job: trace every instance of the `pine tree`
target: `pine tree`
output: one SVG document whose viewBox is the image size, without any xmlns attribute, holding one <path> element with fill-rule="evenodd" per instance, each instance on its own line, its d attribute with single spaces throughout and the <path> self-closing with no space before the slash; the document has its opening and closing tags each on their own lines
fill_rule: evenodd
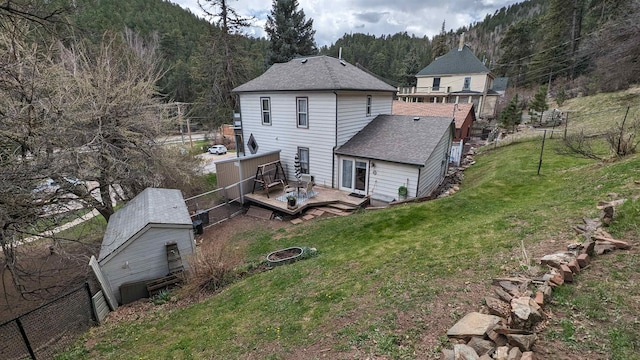
<svg viewBox="0 0 640 360">
<path fill-rule="evenodd" d="M 445 23 L 444 20 L 442 24 L 441 33 L 433 37 L 432 44 L 432 56 L 433 56 L 432 60 L 435 60 L 436 58 L 445 54 L 450 50 L 447 48 L 446 39 Z"/>
<path fill-rule="evenodd" d="M 517 93 L 512 99 L 507 106 L 501 113 L 499 119 L 501 125 L 506 129 L 511 128 L 514 130 L 516 125 L 520 124 L 521 120 L 521 111 L 519 107 L 519 101 Z"/>
<path fill-rule="evenodd" d="M 213 109 L 208 110 L 209 114 L 214 116 L 210 119 L 210 126 L 216 127 L 232 117 L 233 111 L 238 109 L 237 98 L 231 92 L 234 87 L 246 81 L 247 67 L 246 61 L 248 57 L 240 46 L 241 35 L 239 35 L 243 28 L 248 27 L 251 19 L 242 17 L 228 4 L 229 0 L 206 0 L 199 4 L 208 17 L 215 21 L 216 28 L 212 29 L 209 39 L 209 47 L 204 48 L 199 60 L 201 66 L 200 70 L 203 74 L 202 79 L 205 83 L 199 95 L 200 101 L 209 104 L 213 104 Z"/>
<path fill-rule="evenodd" d="M 537 54 L 534 58 L 531 65 L 531 76 L 530 80 L 540 84 L 553 79 L 559 76 L 568 76 L 573 77 L 574 66 L 578 40 L 580 37 L 580 31 L 582 15 L 582 10 L 584 1 L 580 0 L 574 0 L 570 1 L 562 0 L 551 0 L 546 14 L 542 20 L 541 26 L 544 30 L 542 39 Z"/>
<path fill-rule="evenodd" d="M 318 52 L 314 39 L 315 30 L 313 30 L 313 19 L 306 20 L 305 15 L 303 10 L 297 10 L 298 6 L 298 0 L 273 0 L 271 13 L 267 18 L 265 29 L 270 39 L 271 44 L 268 59 L 268 64 L 288 61 L 299 55 L 312 55 Z"/>
<path fill-rule="evenodd" d="M 548 110 L 549 107 L 547 101 L 547 90 L 546 86 L 540 86 L 532 101 L 531 101 L 529 105 L 530 109 L 540 113 L 540 117 L 539 122 L 541 125 L 544 111 Z"/>
<path fill-rule="evenodd" d="M 497 66 L 496 72 L 503 76 L 507 76 L 514 79 L 514 83 L 517 88 L 526 74 L 530 56 L 533 54 L 533 45 L 535 22 L 527 19 L 518 22 L 508 27 L 503 37 L 500 41 L 499 46 L 502 55 Z"/>
</svg>

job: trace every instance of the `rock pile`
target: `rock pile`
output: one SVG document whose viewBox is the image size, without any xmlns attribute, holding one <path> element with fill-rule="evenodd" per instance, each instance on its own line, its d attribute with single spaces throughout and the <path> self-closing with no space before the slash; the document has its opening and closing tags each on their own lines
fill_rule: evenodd
<svg viewBox="0 0 640 360">
<path fill-rule="evenodd" d="M 461 160 L 459 167 L 450 167 L 450 168 L 441 185 L 434 192 L 433 197 L 440 198 L 452 195 L 460 190 L 460 185 L 464 177 L 464 171 L 471 166 L 475 164 L 473 157 L 476 151 L 472 148 Z"/>
<path fill-rule="evenodd" d="M 602 210 L 600 217 L 595 219 L 584 218 L 583 223 L 572 227 L 584 241 L 568 245 L 566 251 L 545 255 L 538 260 L 539 264 L 546 267 L 547 271 L 540 277 L 519 276 L 493 279 L 493 294 L 486 296 L 480 312 L 469 313 L 456 323 L 446 334 L 453 345 L 453 349 L 443 349 L 441 359 L 447 360 L 535 360 L 534 345 L 540 332 L 546 325 L 548 316 L 543 307 L 551 301 L 553 288 L 573 282 L 574 277 L 589 266 L 591 258 L 618 249 L 630 249 L 630 243 L 616 239 L 604 230 L 602 226 L 608 226 L 615 215 L 615 206 L 621 204 L 624 200 L 598 203 L 598 208 Z"/>
</svg>

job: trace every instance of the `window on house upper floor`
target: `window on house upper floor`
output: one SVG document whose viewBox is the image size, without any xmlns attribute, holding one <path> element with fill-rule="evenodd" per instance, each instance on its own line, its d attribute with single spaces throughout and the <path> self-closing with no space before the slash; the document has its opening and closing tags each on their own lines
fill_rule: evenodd
<svg viewBox="0 0 640 360">
<path fill-rule="evenodd" d="M 471 78 L 472 77 L 465 77 L 464 80 L 463 89 L 461 90 L 470 90 Z"/>
<path fill-rule="evenodd" d="M 298 149 L 298 154 L 300 162 L 300 173 L 303 174 L 309 174 L 309 149 L 300 147 Z"/>
<path fill-rule="evenodd" d="M 265 125 L 271 125 L 270 101 L 270 98 L 266 97 L 262 97 L 260 98 L 261 104 L 262 120 L 262 124 Z"/>
<path fill-rule="evenodd" d="M 366 104 L 366 116 L 371 116 L 372 101 L 372 97 L 371 95 L 367 95 Z"/>
<path fill-rule="evenodd" d="M 432 91 L 439 91 L 441 78 L 437 77 L 435 78 L 433 78 Z"/>
<path fill-rule="evenodd" d="M 306 128 L 308 128 L 308 98 L 306 97 L 298 97 L 296 98 L 297 106 L 297 127 Z"/>
</svg>

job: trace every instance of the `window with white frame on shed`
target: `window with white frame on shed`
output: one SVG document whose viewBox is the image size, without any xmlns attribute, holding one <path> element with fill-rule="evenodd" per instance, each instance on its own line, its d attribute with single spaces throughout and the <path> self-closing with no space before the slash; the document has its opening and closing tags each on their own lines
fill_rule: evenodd
<svg viewBox="0 0 640 360">
<path fill-rule="evenodd" d="M 366 116 L 371 116 L 372 98 L 372 96 L 371 95 L 367 95 L 366 104 Z"/>
<path fill-rule="evenodd" d="M 309 149 L 300 147 L 298 149 L 298 154 L 300 162 L 300 172 L 303 174 L 309 174 Z"/>
<path fill-rule="evenodd" d="M 296 98 L 297 106 L 297 126 L 303 128 L 308 128 L 308 98 L 306 97 L 298 97 Z"/>
<path fill-rule="evenodd" d="M 260 98 L 261 102 L 262 120 L 262 125 L 271 125 L 270 101 L 270 97 L 262 97 Z"/>
</svg>

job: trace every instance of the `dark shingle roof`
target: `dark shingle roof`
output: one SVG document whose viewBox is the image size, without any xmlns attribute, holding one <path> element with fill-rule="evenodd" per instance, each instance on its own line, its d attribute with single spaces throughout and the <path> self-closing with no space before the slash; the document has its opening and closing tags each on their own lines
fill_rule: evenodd
<svg viewBox="0 0 640 360">
<path fill-rule="evenodd" d="M 233 92 L 287 91 L 320 90 L 362 90 L 396 92 L 396 88 L 380 80 L 374 76 L 342 60 L 326 56 L 311 56 L 313 57 L 297 58 L 285 63 L 278 63 L 273 65 L 262 75 L 233 89 Z"/>
<path fill-rule="evenodd" d="M 490 73 L 489 69 L 475 56 L 468 46 L 465 45 L 462 50 L 455 48 L 450 51 L 446 54 L 436 59 L 418 73 L 417 76 L 450 75 L 467 74 Z"/>
<path fill-rule="evenodd" d="M 502 91 L 506 91 L 508 84 L 509 77 L 498 77 L 494 79 L 493 84 L 492 90 L 496 91 L 497 92 Z"/>
<path fill-rule="evenodd" d="M 414 116 L 396 115 L 379 115 L 346 143 L 336 150 L 336 154 L 415 165 L 424 165 L 427 160 L 444 134 L 449 130 L 453 121 L 453 117 L 421 117 L 415 122 Z"/>
<path fill-rule="evenodd" d="M 111 216 L 106 229 L 98 260 L 102 260 L 108 256 L 124 244 L 132 237 L 149 224 L 168 224 L 192 226 L 192 222 L 182 194 L 180 190 L 155 188 L 147 188 L 115 213 Z"/>
</svg>

